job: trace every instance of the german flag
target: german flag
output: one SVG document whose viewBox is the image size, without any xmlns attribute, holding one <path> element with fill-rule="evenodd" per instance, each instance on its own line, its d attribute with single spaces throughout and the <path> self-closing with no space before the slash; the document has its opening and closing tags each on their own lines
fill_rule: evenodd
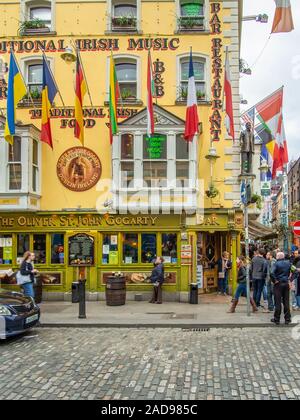
<svg viewBox="0 0 300 420">
<path fill-rule="evenodd" d="M 42 116 L 41 133 L 40 137 L 41 141 L 47 143 L 52 149 L 53 147 L 51 130 L 50 119 L 50 111 L 55 97 L 57 93 L 57 88 L 54 80 L 45 57 L 43 57 L 43 76 L 42 99 Z"/>
<path fill-rule="evenodd" d="M 80 58 L 79 53 L 77 53 L 76 72 L 76 76 L 75 99 L 75 124 L 74 133 L 75 137 L 79 139 L 84 146 L 84 129 L 83 108 L 83 103 L 84 97 L 87 91 L 87 85 L 85 79 L 83 70 Z"/>
</svg>

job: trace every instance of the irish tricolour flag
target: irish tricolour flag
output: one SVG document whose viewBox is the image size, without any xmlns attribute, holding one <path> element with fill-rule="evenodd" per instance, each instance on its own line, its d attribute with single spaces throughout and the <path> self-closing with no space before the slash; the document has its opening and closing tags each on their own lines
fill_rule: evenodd
<svg viewBox="0 0 300 420">
<path fill-rule="evenodd" d="M 292 13 L 291 8 L 291 4 L 290 0 L 275 0 L 276 5 L 276 9 L 273 23 L 272 32 L 273 33 L 289 32 L 293 30 L 294 28 Z"/>
<path fill-rule="evenodd" d="M 195 82 L 192 55 L 192 51 L 190 52 L 189 71 L 188 88 L 187 103 L 186 118 L 184 138 L 187 141 L 193 141 L 194 135 L 198 133 L 199 117 L 198 119 L 197 103 L 196 86 Z"/>
</svg>

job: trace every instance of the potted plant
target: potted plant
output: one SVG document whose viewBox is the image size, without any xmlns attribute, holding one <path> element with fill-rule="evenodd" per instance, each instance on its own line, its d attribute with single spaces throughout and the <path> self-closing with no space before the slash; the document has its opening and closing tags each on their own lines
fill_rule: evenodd
<svg viewBox="0 0 300 420">
<path fill-rule="evenodd" d="M 118 17 L 114 17 L 112 18 L 112 22 L 113 28 L 125 28 L 134 29 L 136 28 L 137 20 L 135 17 L 131 16 L 120 16 Z"/>
<path fill-rule="evenodd" d="M 28 35 L 32 34 L 50 32 L 50 30 L 47 26 L 45 22 L 41 20 L 36 18 L 37 19 L 34 19 L 22 22 L 18 30 L 19 35 Z"/>
<path fill-rule="evenodd" d="M 188 88 L 183 86 L 181 86 L 179 87 L 179 91 L 178 100 L 181 101 L 186 101 L 187 99 L 188 92 Z"/>
<path fill-rule="evenodd" d="M 191 31 L 196 30 L 194 31 L 200 30 L 204 30 L 204 17 L 200 16 L 182 16 L 178 18 L 178 27 L 182 30 Z"/>
<path fill-rule="evenodd" d="M 23 103 L 27 105 L 27 104 L 31 103 L 31 98 L 34 103 L 40 103 L 42 98 L 42 94 L 41 93 L 38 89 L 37 87 L 36 87 L 31 90 L 30 91 L 30 96 L 28 91 L 23 99 Z"/>
<path fill-rule="evenodd" d="M 122 100 L 127 101 L 131 101 L 136 100 L 136 98 L 131 89 L 129 88 L 125 88 L 121 90 L 121 96 Z"/>
<path fill-rule="evenodd" d="M 206 192 L 207 197 L 210 198 L 216 198 L 219 194 L 219 190 L 215 187 L 213 183 L 212 182 L 209 186 L 209 188 Z"/>
<path fill-rule="evenodd" d="M 253 194 L 250 201 L 252 204 L 256 204 L 256 207 L 259 209 L 263 208 L 262 207 L 262 198 L 261 196 L 257 194 Z"/>
<path fill-rule="evenodd" d="M 205 92 L 199 91 L 196 92 L 197 97 L 197 101 L 201 101 L 204 100 L 206 95 Z"/>
</svg>

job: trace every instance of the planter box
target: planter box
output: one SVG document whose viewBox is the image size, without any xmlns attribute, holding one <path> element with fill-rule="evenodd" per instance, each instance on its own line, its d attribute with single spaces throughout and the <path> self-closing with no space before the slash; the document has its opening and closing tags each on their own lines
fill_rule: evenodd
<svg viewBox="0 0 300 420">
<path fill-rule="evenodd" d="M 22 35 L 32 35 L 43 34 L 47 33 L 47 35 L 50 31 L 51 30 L 47 27 L 43 28 L 37 28 L 27 29 L 22 32 Z"/>
</svg>

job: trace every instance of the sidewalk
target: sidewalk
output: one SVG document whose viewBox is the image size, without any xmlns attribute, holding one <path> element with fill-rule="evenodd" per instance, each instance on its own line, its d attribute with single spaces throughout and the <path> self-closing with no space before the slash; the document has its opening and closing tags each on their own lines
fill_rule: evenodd
<svg viewBox="0 0 300 420">
<path fill-rule="evenodd" d="M 113 307 L 106 305 L 106 301 L 86 302 L 86 319 L 78 319 L 78 313 L 79 305 L 66 302 L 46 302 L 41 304 L 41 327 L 103 327 L 147 327 L 151 328 L 158 327 L 201 328 L 213 328 L 271 327 L 270 320 L 273 314 L 265 314 L 261 311 L 248 317 L 247 312 L 246 300 L 243 299 L 238 306 L 236 314 L 227 314 L 230 303 L 230 297 L 225 297 L 211 296 L 209 297 L 200 297 L 199 305 L 192 305 L 187 303 L 167 302 L 160 305 L 144 302 L 127 301 L 126 305 Z"/>
</svg>

